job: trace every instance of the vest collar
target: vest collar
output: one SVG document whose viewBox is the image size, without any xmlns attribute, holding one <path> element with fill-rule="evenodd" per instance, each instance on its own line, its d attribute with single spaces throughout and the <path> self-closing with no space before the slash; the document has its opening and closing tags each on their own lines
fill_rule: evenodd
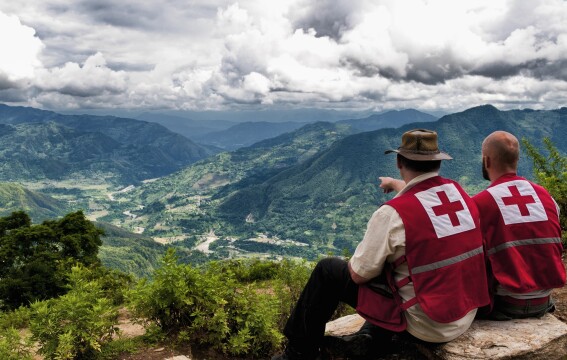
<svg viewBox="0 0 567 360">
<path fill-rule="evenodd" d="M 403 194 L 413 187 L 421 182 L 439 175 L 438 174 L 438 172 L 427 172 L 429 173 L 422 174 L 416 177 L 409 181 L 406 185 L 395 197 L 401 196 Z"/>
</svg>

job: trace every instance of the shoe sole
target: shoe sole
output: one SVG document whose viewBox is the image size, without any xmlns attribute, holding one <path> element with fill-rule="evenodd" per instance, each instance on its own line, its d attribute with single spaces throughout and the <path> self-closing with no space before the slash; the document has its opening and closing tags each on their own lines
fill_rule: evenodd
<svg viewBox="0 0 567 360">
<path fill-rule="evenodd" d="M 330 336 L 325 336 L 323 343 L 329 353 L 336 356 L 355 357 L 365 357 L 371 352 L 372 344 L 372 337 L 367 334 L 359 334 L 355 335 L 350 335 L 338 337 Z"/>
</svg>

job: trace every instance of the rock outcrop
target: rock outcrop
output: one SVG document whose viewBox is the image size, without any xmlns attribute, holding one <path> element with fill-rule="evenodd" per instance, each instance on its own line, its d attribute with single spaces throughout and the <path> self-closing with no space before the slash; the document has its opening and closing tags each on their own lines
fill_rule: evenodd
<svg viewBox="0 0 567 360">
<path fill-rule="evenodd" d="M 433 360 L 464 360 L 479 359 L 502 360 L 506 359 L 525 360 L 550 360 L 561 359 L 567 356 L 567 325 L 549 313 L 543 317 L 538 319 L 528 319 L 504 321 L 493 321 L 483 320 L 475 321 L 467 332 L 455 340 L 443 345 L 429 347 L 421 345 L 415 345 L 415 350 L 425 358 Z M 352 333 L 359 329 L 364 320 L 359 316 L 355 314 L 338 319 L 327 324 L 327 334 L 334 335 L 344 335 Z"/>
</svg>

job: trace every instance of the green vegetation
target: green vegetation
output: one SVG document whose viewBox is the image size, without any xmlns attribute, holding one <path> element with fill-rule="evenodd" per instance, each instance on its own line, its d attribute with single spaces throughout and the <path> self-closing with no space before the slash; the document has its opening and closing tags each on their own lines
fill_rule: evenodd
<svg viewBox="0 0 567 360">
<path fill-rule="evenodd" d="M 29 306 L 7 308 L 0 316 L 0 356 L 7 359 L 32 359 L 34 345 L 46 359 L 113 359 L 127 352 L 134 352 L 148 342 L 160 341 L 170 344 L 189 344 L 193 347 L 204 347 L 229 356 L 265 357 L 281 348 L 283 337 L 281 330 L 311 271 L 312 264 L 301 261 L 265 261 L 257 259 L 244 260 L 214 261 L 198 266 L 182 264 L 171 247 L 149 279 L 134 280 L 125 274 L 105 268 L 92 261 L 93 251 L 73 251 L 69 245 L 61 245 L 63 252 L 70 256 L 62 262 L 73 265 L 67 268 L 63 293 L 53 294 L 43 287 Z M 38 243 L 37 228 L 41 226 L 56 228 L 81 243 L 98 244 L 87 240 L 100 235 L 100 230 L 84 225 L 82 213 L 71 213 L 59 221 L 47 221 L 40 225 L 31 225 L 25 213 L 16 213 L 0 220 L 5 234 L 19 233 L 18 239 L 25 243 Z M 147 329 L 147 336 L 134 340 L 120 339 L 117 327 L 119 307 L 127 307 Z M 61 277 L 60 268 L 54 267 L 41 274 L 50 278 Z"/>
<path fill-rule="evenodd" d="M 70 291 L 56 299 L 32 303 L 31 310 L 30 329 L 32 333 L 32 339 L 40 344 L 39 352 L 49 359 L 85 359 L 94 358 L 105 344 L 109 343 L 118 330 L 113 326 L 117 323 L 118 309 L 106 295 L 100 279 L 90 280 L 89 270 L 80 266 L 71 268 L 70 279 Z"/>
<path fill-rule="evenodd" d="M 103 232 L 86 219 L 82 212 L 71 213 L 59 220 L 47 220 L 38 225 L 32 225 L 29 216 L 23 212 L 16 212 L 11 215 L 0 219 L 0 309 L 14 309 L 22 305 L 38 300 L 55 297 L 64 294 L 69 280 L 67 276 L 72 266 L 78 263 L 87 266 L 97 266 L 101 263 L 98 258 L 98 249 L 101 244 L 100 236 Z"/>
<path fill-rule="evenodd" d="M 543 155 L 539 150 L 526 139 L 522 139 L 522 143 L 526 147 L 528 155 L 532 160 L 534 165 L 534 173 L 536 181 L 541 185 L 546 188 L 556 201 L 560 209 L 560 220 L 562 232 L 563 245 L 567 247 L 567 156 L 561 154 L 553 143 L 549 138 L 544 138 L 544 142 L 547 152 L 547 156 Z"/>
<path fill-rule="evenodd" d="M 112 184 L 137 183 L 143 180 L 166 175 L 212 154 L 211 149 L 198 145 L 158 124 L 131 119 L 108 116 L 74 115 L 63 115 L 31 108 L 11 107 L 0 104 L 0 181 L 13 181 L 77 179 L 101 179 Z"/>
<path fill-rule="evenodd" d="M 200 270 L 187 265 L 179 265 L 172 250 L 165 256 L 163 267 L 157 269 L 151 282 L 142 280 L 130 296 L 133 311 L 139 318 L 153 321 L 163 333 L 181 336 L 185 339 L 193 339 L 198 343 L 215 349 L 223 353 L 232 355 L 251 354 L 259 356 L 269 354 L 264 352 L 277 348 L 282 340 L 282 336 L 277 327 L 278 321 L 279 299 L 250 284 L 239 282 L 229 270 L 220 273 L 215 267 Z"/>
<path fill-rule="evenodd" d="M 26 211 L 34 221 L 39 221 L 60 216 L 66 213 L 68 208 L 66 204 L 56 199 L 34 191 L 30 191 L 21 185 L 14 183 L 0 183 L 0 216 L 6 216 L 17 210 Z"/>
<path fill-rule="evenodd" d="M 457 180 L 473 195 L 489 185 L 481 177 L 480 143 L 493 130 L 505 130 L 530 141 L 537 150 L 546 149 L 542 139 L 547 136 L 561 154 L 567 153 L 567 144 L 562 140 L 567 134 L 567 109 L 544 111 L 523 110 L 505 111 L 486 105 L 443 117 L 440 121 L 409 124 L 397 129 L 392 128 L 354 134 L 350 123 L 313 123 L 296 130 L 233 152 L 224 152 L 200 161 L 171 175 L 132 186 L 116 184 L 111 175 L 97 176 L 93 173 L 77 172 L 83 176 L 76 181 L 54 180 L 38 182 L 28 181 L 25 186 L 53 197 L 85 212 L 89 218 L 112 230 L 103 239 L 100 255 L 103 264 L 138 277 L 150 277 L 167 248 L 175 248 L 181 262 L 196 265 L 212 260 L 239 257 L 259 257 L 275 259 L 284 256 L 298 257 L 314 260 L 321 254 L 352 252 L 362 237 L 368 220 L 375 209 L 392 196 L 382 194 L 378 186 L 377 176 L 399 176 L 392 156 L 384 156 L 383 150 L 398 147 L 402 132 L 418 126 L 437 130 L 441 147 L 456 159 L 442 164 L 441 175 Z M 104 134 L 116 141 L 120 135 L 137 144 L 155 139 L 147 134 L 148 129 L 127 121 L 107 119 L 113 125 Z M 521 156 L 519 171 L 521 175 L 533 178 L 532 163 L 527 156 Z M 95 130 L 96 125 L 79 124 L 78 118 L 63 118 L 57 123 L 72 127 L 88 126 L 88 131 Z M 364 119 L 364 126 L 375 126 L 381 118 Z M 128 130 L 141 136 L 128 136 Z M 40 119 L 44 113 L 29 118 Z M 24 125 L 11 123 L 8 127 Z M 121 162 L 117 161 L 111 166 L 118 166 Z"/>
<path fill-rule="evenodd" d="M 115 194 L 115 201 L 101 220 L 132 231 L 142 228 L 145 236 L 193 250 L 201 243 L 205 242 L 212 231 L 218 239 L 209 245 L 207 257 L 246 257 L 263 255 L 292 256 L 314 259 L 321 254 L 352 252 L 362 237 L 368 220 L 374 210 L 390 198 L 378 189 L 378 176 L 399 176 L 392 156 L 384 156 L 383 150 L 397 147 L 402 133 L 417 126 L 433 129 L 439 133 L 440 147 L 456 159 L 442 165 L 441 175 L 460 181 L 470 194 L 476 193 L 488 186 L 481 177 L 480 147 L 484 137 L 493 131 L 501 129 L 529 139 L 537 149 L 543 148 L 542 137 L 549 136 L 558 146 L 558 151 L 567 153 L 567 144 L 557 140 L 567 136 L 566 110 L 542 111 L 500 111 L 491 106 L 482 106 L 444 117 L 436 122 L 412 124 L 396 129 L 387 129 L 350 135 L 352 130 L 345 124 L 316 123 L 236 151 L 218 154 L 171 175 L 120 194 Z M 527 158 L 521 157 L 520 174 L 532 174 L 532 165 Z M 124 216 L 125 211 L 133 216 Z"/>
</svg>

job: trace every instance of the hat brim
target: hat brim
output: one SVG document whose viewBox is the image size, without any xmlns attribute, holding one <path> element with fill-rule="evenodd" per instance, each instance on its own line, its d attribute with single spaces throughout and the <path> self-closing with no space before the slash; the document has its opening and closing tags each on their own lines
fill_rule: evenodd
<svg viewBox="0 0 567 360">
<path fill-rule="evenodd" d="M 386 150 L 384 154 L 396 153 L 408 159 L 416 161 L 425 161 L 448 160 L 454 159 L 448 154 L 440 151 L 435 153 L 427 154 L 417 153 L 409 151 L 402 149 L 396 150 Z"/>
</svg>

